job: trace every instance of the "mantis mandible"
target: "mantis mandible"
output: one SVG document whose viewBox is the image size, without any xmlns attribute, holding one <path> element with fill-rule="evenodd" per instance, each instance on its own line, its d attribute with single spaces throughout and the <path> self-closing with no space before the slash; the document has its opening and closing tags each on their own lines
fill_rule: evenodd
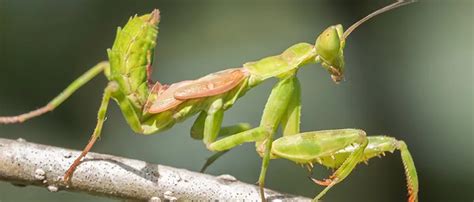
<svg viewBox="0 0 474 202">
<path fill-rule="evenodd" d="M 225 152 L 244 143 L 255 142 L 257 152 L 263 159 L 258 183 L 259 183 L 262 200 L 265 200 L 263 189 L 270 158 L 284 158 L 299 164 L 306 165 L 311 170 L 315 163 L 337 169 L 329 178 L 321 181 L 312 179 L 315 183 L 327 187 L 314 198 L 319 199 L 332 187 L 345 179 L 358 164 L 376 156 L 396 150 L 400 150 L 408 185 L 409 201 L 417 201 L 418 187 L 417 175 L 413 160 L 404 142 L 388 136 L 366 136 L 364 131 L 356 129 L 341 129 L 320 131 L 300 132 L 301 101 L 300 84 L 297 77 L 298 68 L 310 63 L 320 63 L 329 73 L 333 81 L 337 83 L 343 79 L 344 66 L 343 48 L 350 33 L 367 20 L 379 14 L 397 7 L 411 3 L 413 1 L 397 1 L 370 14 L 354 24 L 344 32 L 342 25 L 330 26 L 317 37 L 315 44 L 299 43 L 288 48 L 279 55 L 267 57 L 257 61 L 245 63 L 242 67 L 228 69 L 207 75 L 199 79 L 183 81 L 167 85 L 151 81 L 150 76 L 160 17 L 157 8 L 149 14 L 132 17 L 123 29 L 119 28 L 112 48 L 107 50 L 109 60 L 97 64 L 70 84 L 65 90 L 45 106 L 30 112 L 15 116 L 0 117 L 0 123 L 4 124 L 19 123 L 53 110 L 83 85 L 103 71 L 109 82 L 105 89 L 97 117 L 97 124 L 87 145 L 65 173 L 64 180 L 68 183 L 72 178 L 75 169 L 90 150 L 100 135 L 109 102 L 111 98 L 118 104 L 127 122 L 134 132 L 147 135 L 160 132 L 170 128 L 175 124 L 194 115 L 199 114 L 191 129 L 191 136 L 196 139 L 201 139 L 209 150 L 218 152 L 205 163 L 204 169 Z M 226 127 L 221 127 L 225 111 L 250 89 L 270 78 L 275 78 L 279 80 L 273 88 L 264 109 L 259 127 L 251 128 L 248 124 L 242 123 Z M 280 125 L 284 136 L 277 139 L 274 136 Z"/>
</svg>

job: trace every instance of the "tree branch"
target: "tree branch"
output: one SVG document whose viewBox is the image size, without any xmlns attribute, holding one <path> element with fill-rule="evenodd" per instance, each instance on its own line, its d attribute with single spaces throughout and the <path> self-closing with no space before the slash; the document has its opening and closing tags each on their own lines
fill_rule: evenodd
<svg viewBox="0 0 474 202">
<path fill-rule="evenodd" d="M 148 163 L 147 162 L 108 155 L 93 153 L 89 153 L 84 161 L 78 167 L 69 185 L 65 184 L 62 179 L 63 174 L 72 163 L 74 159 L 81 152 L 72 150 L 27 142 L 21 139 L 17 140 L 0 139 L 0 180 L 8 181 L 17 185 L 31 185 L 47 187 L 49 191 L 54 192 L 60 190 L 83 192 L 90 194 L 130 200 L 146 200 L 150 201 L 190 199 L 197 200 L 216 200 L 245 199 L 254 201 L 259 199 L 258 186 L 242 183 L 229 175 L 214 176 L 166 166 Z M 276 199 L 291 200 L 310 200 L 307 198 L 280 193 L 266 188 L 265 192 L 268 200 Z"/>
</svg>

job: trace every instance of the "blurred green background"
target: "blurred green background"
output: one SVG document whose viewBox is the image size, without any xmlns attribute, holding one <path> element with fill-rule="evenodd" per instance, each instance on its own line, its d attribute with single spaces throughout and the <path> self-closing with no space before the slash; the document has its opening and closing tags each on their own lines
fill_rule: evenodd
<svg viewBox="0 0 474 202">
<path fill-rule="evenodd" d="M 343 1 L 198 1 L 70 1 L 52 0 L 28 1 L 0 0 L 0 115 L 11 115 L 40 107 L 56 95 L 74 79 L 100 60 L 106 60 L 106 49 L 112 45 L 117 26 L 123 26 L 131 15 L 149 12 L 155 7 L 161 10 L 162 18 L 154 66 L 153 79 L 166 83 L 195 78 L 213 72 L 279 53 L 291 45 L 301 41 L 313 43 L 317 35 L 328 26 L 340 23 L 346 27 L 370 12 L 392 1 L 385 0 Z M 406 141 L 414 157 L 420 179 L 420 200 L 425 201 L 470 201 L 474 200 L 473 97 L 473 11 L 473 0 L 447 1 L 419 2 L 382 15 L 368 22 L 350 36 L 345 49 L 346 67 L 346 81 L 336 86 L 319 65 L 311 65 L 301 70 L 299 75 L 303 89 L 303 101 L 302 131 L 343 128 L 362 128 L 369 134 L 387 134 Z M 191 119 L 161 134 L 146 136 L 135 135 L 124 121 L 117 106 L 111 104 L 102 137 L 93 150 L 197 171 L 210 154 L 201 142 L 189 138 Z M 106 80 L 102 75 L 82 88 L 54 112 L 20 125 L 0 125 L 0 137 L 16 139 L 20 137 L 32 142 L 77 149 L 83 149 L 95 124 L 96 114 Z M 328 201 L 403 201 L 406 197 L 406 186 L 399 152 L 361 165 L 342 183 L 333 188 L 324 198 Z M 306 179 L 306 170 L 286 160 L 272 160 L 267 177 L 267 187 L 280 191 L 312 197 L 322 189 Z M 238 147 L 224 156 L 207 171 L 211 174 L 230 174 L 247 183 L 256 183 L 259 174 L 260 162 L 252 143 Z M 31 187 L 20 188 L 0 181 L 0 201 L 109 201 L 109 199 L 69 192 L 49 193 L 45 188 Z M 225 124 L 247 122 L 257 125 L 274 79 L 247 93 L 225 116 Z M 317 167 L 315 177 L 324 178 L 332 171 Z"/>
</svg>

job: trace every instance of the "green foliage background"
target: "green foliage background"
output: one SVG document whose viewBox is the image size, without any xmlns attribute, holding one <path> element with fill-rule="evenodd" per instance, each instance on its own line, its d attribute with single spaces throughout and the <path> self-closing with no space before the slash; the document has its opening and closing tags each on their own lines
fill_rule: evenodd
<svg viewBox="0 0 474 202">
<path fill-rule="evenodd" d="M 34 1 L 0 0 L 0 115 L 14 114 L 37 108 L 57 94 L 76 77 L 100 60 L 106 60 L 106 48 L 111 47 L 117 26 L 125 24 L 130 15 L 148 13 L 154 8 L 161 9 L 162 19 L 153 72 L 154 79 L 166 83 L 195 78 L 224 68 L 237 67 L 243 63 L 279 53 L 291 45 L 301 41 L 314 42 L 317 35 L 329 25 L 341 23 L 347 28 L 350 24 L 390 1 L 257 1 L 99 1 L 95 0 L 73 1 L 48 0 Z M 387 134 L 406 141 L 414 157 L 420 179 L 420 198 L 424 201 L 469 201 L 473 199 L 474 176 L 473 125 L 473 2 L 468 0 L 440 1 L 420 1 L 380 16 L 364 25 L 349 37 L 345 51 L 346 61 L 346 81 L 337 86 L 329 80 L 329 75 L 318 65 L 311 65 L 301 70 L 299 74 L 303 88 L 303 112 L 302 127 L 304 131 L 353 127 L 366 130 L 368 134 Z M 102 138 L 93 150 L 197 171 L 209 154 L 201 142 L 189 138 L 191 119 L 164 133 L 150 136 L 136 136 L 128 127 L 115 104 L 109 111 Z M 0 137 L 13 139 L 21 137 L 29 141 L 70 148 L 83 149 L 95 124 L 97 110 L 106 80 L 102 75 L 80 90 L 54 112 L 20 125 L 0 126 Z M 406 195 L 404 176 L 400 156 L 396 153 L 360 166 L 342 183 L 333 188 L 326 196 L 327 201 L 403 201 Z M 273 160 L 270 165 L 267 181 L 268 187 L 281 191 L 313 197 L 321 189 L 307 180 L 305 169 L 286 160 Z M 260 162 L 251 143 L 237 148 L 218 161 L 208 171 L 212 174 L 232 174 L 242 181 L 254 183 L 258 178 Z M 48 193 L 45 188 L 32 187 L 20 188 L 0 181 L 0 201 L 106 201 L 111 200 L 78 193 Z M 247 121 L 254 125 L 258 124 L 265 101 L 275 81 L 271 81 L 251 91 L 225 114 L 225 124 Z M 315 171 L 315 177 L 323 178 L 332 172 L 318 167 Z"/>
</svg>

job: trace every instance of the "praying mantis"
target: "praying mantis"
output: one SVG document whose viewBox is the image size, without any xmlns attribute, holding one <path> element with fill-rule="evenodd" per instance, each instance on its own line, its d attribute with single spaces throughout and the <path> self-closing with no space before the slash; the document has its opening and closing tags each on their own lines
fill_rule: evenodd
<svg viewBox="0 0 474 202">
<path fill-rule="evenodd" d="M 91 149 L 100 136 L 110 99 L 114 100 L 119 106 L 126 121 L 134 132 L 146 135 L 161 132 L 170 128 L 175 124 L 193 116 L 198 115 L 191 129 L 191 138 L 202 140 L 208 150 L 216 152 L 206 163 L 203 170 L 223 154 L 231 149 L 244 143 L 255 142 L 256 151 L 262 158 L 262 165 L 258 182 L 262 199 L 265 200 L 264 192 L 265 178 L 270 159 L 283 158 L 306 166 L 311 170 L 315 164 L 337 169 L 328 179 L 320 180 L 312 179 L 315 183 L 326 187 L 314 199 L 319 199 L 335 185 L 345 179 L 359 163 L 388 152 L 400 151 L 408 185 L 409 201 L 418 201 L 418 182 L 416 170 L 412 157 L 404 142 L 388 136 L 369 136 L 361 129 L 340 129 L 304 132 L 300 132 L 301 100 L 301 87 L 296 74 L 306 64 L 318 63 L 329 72 L 332 80 L 337 83 L 343 80 L 345 66 L 343 52 L 346 40 L 350 33 L 367 20 L 381 13 L 414 2 L 412 1 L 397 1 L 370 14 L 357 22 L 344 31 L 342 25 L 333 25 L 324 30 L 317 38 L 315 44 L 303 43 L 295 44 L 278 55 L 267 57 L 257 61 L 245 63 L 242 67 L 226 69 L 194 80 L 188 80 L 170 84 L 163 84 L 150 80 L 151 69 L 161 13 L 157 9 L 146 15 L 132 17 L 123 28 L 119 28 L 112 48 L 107 50 L 109 61 L 100 62 L 70 84 L 65 90 L 43 107 L 20 115 L 0 117 L 0 124 L 20 123 L 55 109 L 83 85 L 99 74 L 103 72 L 109 81 L 104 91 L 97 117 L 97 123 L 89 142 L 64 175 L 64 182 L 72 180 L 74 170 Z M 251 128 L 249 124 L 241 123 L 232 126 L 222 127 L 224 112 L 233 106 L 236 101 L 248 91 L 271 78 L 279 79 L 271 91 L 258 127 Z M 281 126 L 283 137 L 275 138 L 276 131 Z"/>
</svg>

